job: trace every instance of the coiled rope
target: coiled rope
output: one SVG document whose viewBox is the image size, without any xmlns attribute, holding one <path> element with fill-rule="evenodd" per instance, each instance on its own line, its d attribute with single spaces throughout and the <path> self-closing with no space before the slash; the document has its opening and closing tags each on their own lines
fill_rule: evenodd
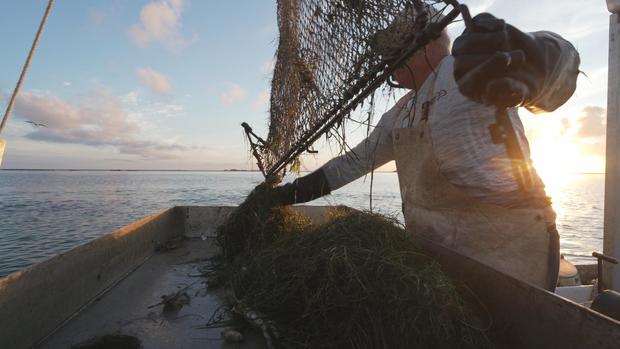
<svg viewBox="0 0 620 349">
<path fill-rule="evenodd" d="M 36 35 L 29 53 L 19 78 L 8 105 L 5 112 L 1 123 L 0 124 L 0 133 L 3 131 L 9 118 L 11 112 L 13 108 L 15 101 L 28 70 L 31 61 L 46 23 L 50 13 L 55 0 L 49 0 L 46 10 L 39 26 L 38 31 Z"/>
</svg>

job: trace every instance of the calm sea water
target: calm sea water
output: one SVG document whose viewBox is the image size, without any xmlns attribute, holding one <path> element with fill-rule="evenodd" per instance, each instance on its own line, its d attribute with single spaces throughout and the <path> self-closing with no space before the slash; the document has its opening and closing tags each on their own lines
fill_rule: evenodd
<svg viewBox="0 0 620 349">
<path fill-rule="evenodd" d="M 157 210 L 177 205 L 238 205 L 262 178 L 259 173 L 239 172 L 128 172 L 106 171 L 0 171 L 0 278 L 128 224 Z M 571 261 L 593 263 L 592 259 L 587 257 L 594 250 L 602 250 L 604 176 L 581 174 L 567 176 L 548 185 L 548 191 L 554 198 L 554 206 L 558 212 L 558 224 L 562 240 L 562 251 Z M 400 216 L 401 204 L 396 173 L 375 173 L 372 200 L 374 210 L 393 216 Z M 346 205 L 361 209 L 368 209 L 370 201 L 370 177 L 356 181 L 331 195 L 311 203 L 318 205 Z"/>
</svg>

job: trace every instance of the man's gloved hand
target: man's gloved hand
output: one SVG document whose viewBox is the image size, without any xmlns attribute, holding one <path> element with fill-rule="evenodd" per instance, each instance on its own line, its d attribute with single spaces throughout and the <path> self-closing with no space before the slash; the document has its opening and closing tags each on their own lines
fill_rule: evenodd
<svg viewBox="0 0 620 349">
<path fill-rule="evenodd" d="M 521 31 L 488 13 L 483 13 L 473 17 L 473 28 L 468 28 L 453 42 L 452 53 L 455 59 L 454 66 L 454 75 L 461 93 L 476 102 L 488 105 L 496 105 L 504 107 L 528 106 L 536 99 L 545 85 L 546 80 L 555 67 L 559 49 L 554 50 L 553 45 L 543 40 L 539 40 L 533 35 Z"/>
<path fill-rule="evenodd" d="M 307 202 L 331 193 L 324 171 L 319 169 L 305 176 L 298 178 L 291 183 L 290 183 L 274 188 L 272 194 L 275 200 L 282 205 L 288 205 Z"/>
</svg>

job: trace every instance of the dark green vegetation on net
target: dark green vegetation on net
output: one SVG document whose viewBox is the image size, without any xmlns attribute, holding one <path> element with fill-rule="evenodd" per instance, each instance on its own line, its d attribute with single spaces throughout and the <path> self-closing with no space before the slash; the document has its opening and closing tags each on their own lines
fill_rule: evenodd
<svg viewBox="0 0 620 349">
<path fill-rule="evenodd" d="M 255 191 L 220 230 L 219 240 L 227 255 L 226 275 L 233 294 L 231 309 L 249 309 L 275 328 L 269 329 L 274 346 L 278 348 L 471 348 L 490 347 L 489 342 L 477 319 L 462 299 L 456 286 L 443 274 L 435 261 L 423 253 L 408 233 L 394 221 L 376 214 L 345 210 L 334 210 L 328 222 L 320 225 L 310 225 L 309 220 L 291 209 L 268 205 L 259 210 L 256 205 L 260 202 L 269 203 L 269 190 Z"/>
<path fill-rule="evenodd" d="M 299 233 L 310 225 L 310 220 L 290 207 L 277 205 L 277 200 L 271 194 L 271 185 L 266 182 L 257 186 L 250 194 L 242 204 L 238 206 L 224 224 L 217 229 L 217 241 L 221 248 L 226 261 L 231 262 L 236 258 L 248 257 L 258 251 L 263 247 L 272 243 L 279 237 Z"/>
</svg>

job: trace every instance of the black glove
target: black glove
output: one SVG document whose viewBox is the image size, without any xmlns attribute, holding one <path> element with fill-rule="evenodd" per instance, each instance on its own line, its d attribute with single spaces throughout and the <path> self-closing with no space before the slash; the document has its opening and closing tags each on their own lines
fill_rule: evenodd
<svg viewBox="0 0 620 349">
<path fill-rule="evenodd" d="M 560 48 L 551 40 L 544 40 L 538 39 L 533 35 L 521 31 L 488 13 L 483 13 L 473 17 L 473 28 L 468 28 L 454 42 L 451 54 L 455 57 L 454 66 L 454 76 L 461 93 L 476 102 L 488 105 L 496 105 L 504 107 L 527 106 L 531 104 L 541 92 L 548 76 L 553 72 L 560 54 Z"/>
<path fill-rule="evenodd" d="M 273 189 L 273 196 L 276 201 L 283 205 L 287 205 L 308 202 L 331 193 L 324 171 L 319 169 L 305 176 L 298 178 L 291 183 L 280 186 Z"/>
</svg>

